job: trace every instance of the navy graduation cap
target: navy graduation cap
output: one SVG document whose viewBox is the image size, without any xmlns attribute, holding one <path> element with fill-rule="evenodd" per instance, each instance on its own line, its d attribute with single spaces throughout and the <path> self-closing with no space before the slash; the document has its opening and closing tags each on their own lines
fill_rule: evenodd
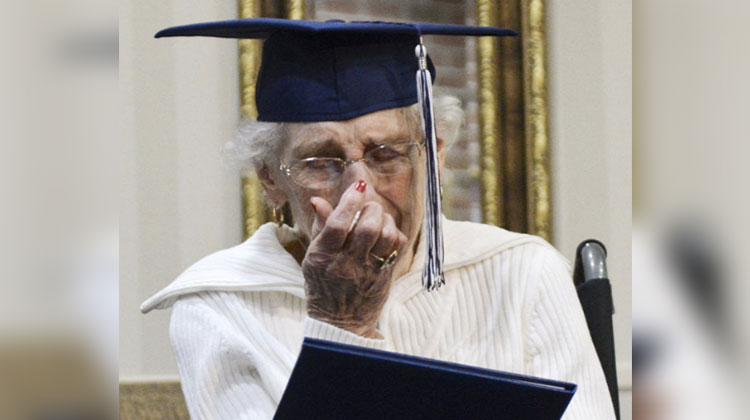
<svg viewBox="0 0 750 420">
<path fill-rule="evenodd" d="M 437 75 L 422 40 L 422 35 L 513 36 L 517 33 L 503 28 L 419 23 L 327 21 L 322 22 L 266 18 L 253 18 L 200 23 L 168 28 L 157 33 L 155 37 L 195 36 L 264 39 L 263 53 L 256 88 L 256 101 L 259 121 L 290 122 L 343 121 L 381 110 L 420 104 L 426 154 L 425 224 L 422 233 L 425 237 L 427 248 L 422 284 L 428 290 L 435 290 L 444 283 L 442 266 L 443 244 L 441 224 L 442 215 L 435 129 L 432 105 L 432 83 Z"/>
</svg>

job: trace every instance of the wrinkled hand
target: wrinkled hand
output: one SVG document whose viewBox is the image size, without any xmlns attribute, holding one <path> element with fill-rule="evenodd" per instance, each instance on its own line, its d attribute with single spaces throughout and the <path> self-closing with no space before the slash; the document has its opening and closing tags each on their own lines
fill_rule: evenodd
<svg viewBox="0 0 750 420">
<path fill-rule="evenodd" d="M 335 210 L 325 199 L 316 196 L 310 200 L 317 215 L 312 228 L 313 238 L 301 265 L 306 282 L 307 310 L 310 317 L 366 337 L 377 337 L 377 320 L 388 296 L 392 281 L 393 266 L 381 270 L 378 262 L 372 255 L 386 257 L 403 246 L 408 238 L 398 229 L 392 216 L 385 212 L 382 205 L 373 201 L 366 201 L 365 185 L 357 189 L 358 183 L 354 183 L 342 196 Z M 352 225 L 359 210 L 360 218 Z"/>
</svg>

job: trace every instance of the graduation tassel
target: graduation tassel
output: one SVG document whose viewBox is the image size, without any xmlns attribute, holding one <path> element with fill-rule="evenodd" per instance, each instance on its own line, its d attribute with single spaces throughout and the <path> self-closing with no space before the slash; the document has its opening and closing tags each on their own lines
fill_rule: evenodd
<svg viewBox="0 0 750 420">
<path fill-rule="evenodd" d="M 420 44 L 416 46 L 415 53 L 419 63 L 419 68 L 416 75 L 418 98 L 423 129 L 425 136 L 426 166 L 425 217 L 423 232 L 426 242 L 426 250 L 425 263 L 422 276 L 422 283 L 424 288 L 429 291 L 436 290 L 445 283 L 443 272 L 443 248 L 441 194 L 437 147 L 437 142 L 432 101 L 432 84 L 431 75 L 427 67 L 427 52 L 420 35 Z"/>
</svg>

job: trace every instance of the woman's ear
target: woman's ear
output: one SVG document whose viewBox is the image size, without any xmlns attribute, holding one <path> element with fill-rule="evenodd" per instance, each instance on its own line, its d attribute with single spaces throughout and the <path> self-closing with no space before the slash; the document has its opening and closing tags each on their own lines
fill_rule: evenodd
<svg viewBox="0 0 750 420">
<path fill-rule="evenodd" d="M 288 200 L 286 193 L 281 189 L 279 183 L 274 180 L 269 168 L 265 165 L 260 168 L 256 172 L 260 182 L 263 187 L 268 198 L 275 207 L 282 207 Z"/>
<path fill-rule="evenodd" d="M 445 141 L 442 138 L 438 137 L 437 140 L 437 147 L 438 153 L 439 167 L 440 173 L 443 173 L 443 170 L 446 153 L 447 149 L 445 145 Z"/>
</svg>

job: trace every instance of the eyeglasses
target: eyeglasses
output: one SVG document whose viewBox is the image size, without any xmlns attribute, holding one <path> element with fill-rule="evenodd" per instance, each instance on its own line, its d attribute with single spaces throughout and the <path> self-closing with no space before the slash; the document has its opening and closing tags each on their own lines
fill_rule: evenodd
<svg viewBox="0 0 750 420">
<path fill-rule="evenodd" d="M 347 166 L 363 161 L 372 172 L 386 176 L 395 176 L 412 168 L 415 153 L 421 154 L 422 143 L 410 141 L 378 146 L 364 153 L 362 158 L 354 160 L 346 160 L 334 157 L 312 157 L 294 161 L 288 165 L 281 161 L 280 170 L 291 178 L 293 182 L 302 187 L 319 189 L 335 187 L 339 182 L 341 177 Z"/>
</svg>

